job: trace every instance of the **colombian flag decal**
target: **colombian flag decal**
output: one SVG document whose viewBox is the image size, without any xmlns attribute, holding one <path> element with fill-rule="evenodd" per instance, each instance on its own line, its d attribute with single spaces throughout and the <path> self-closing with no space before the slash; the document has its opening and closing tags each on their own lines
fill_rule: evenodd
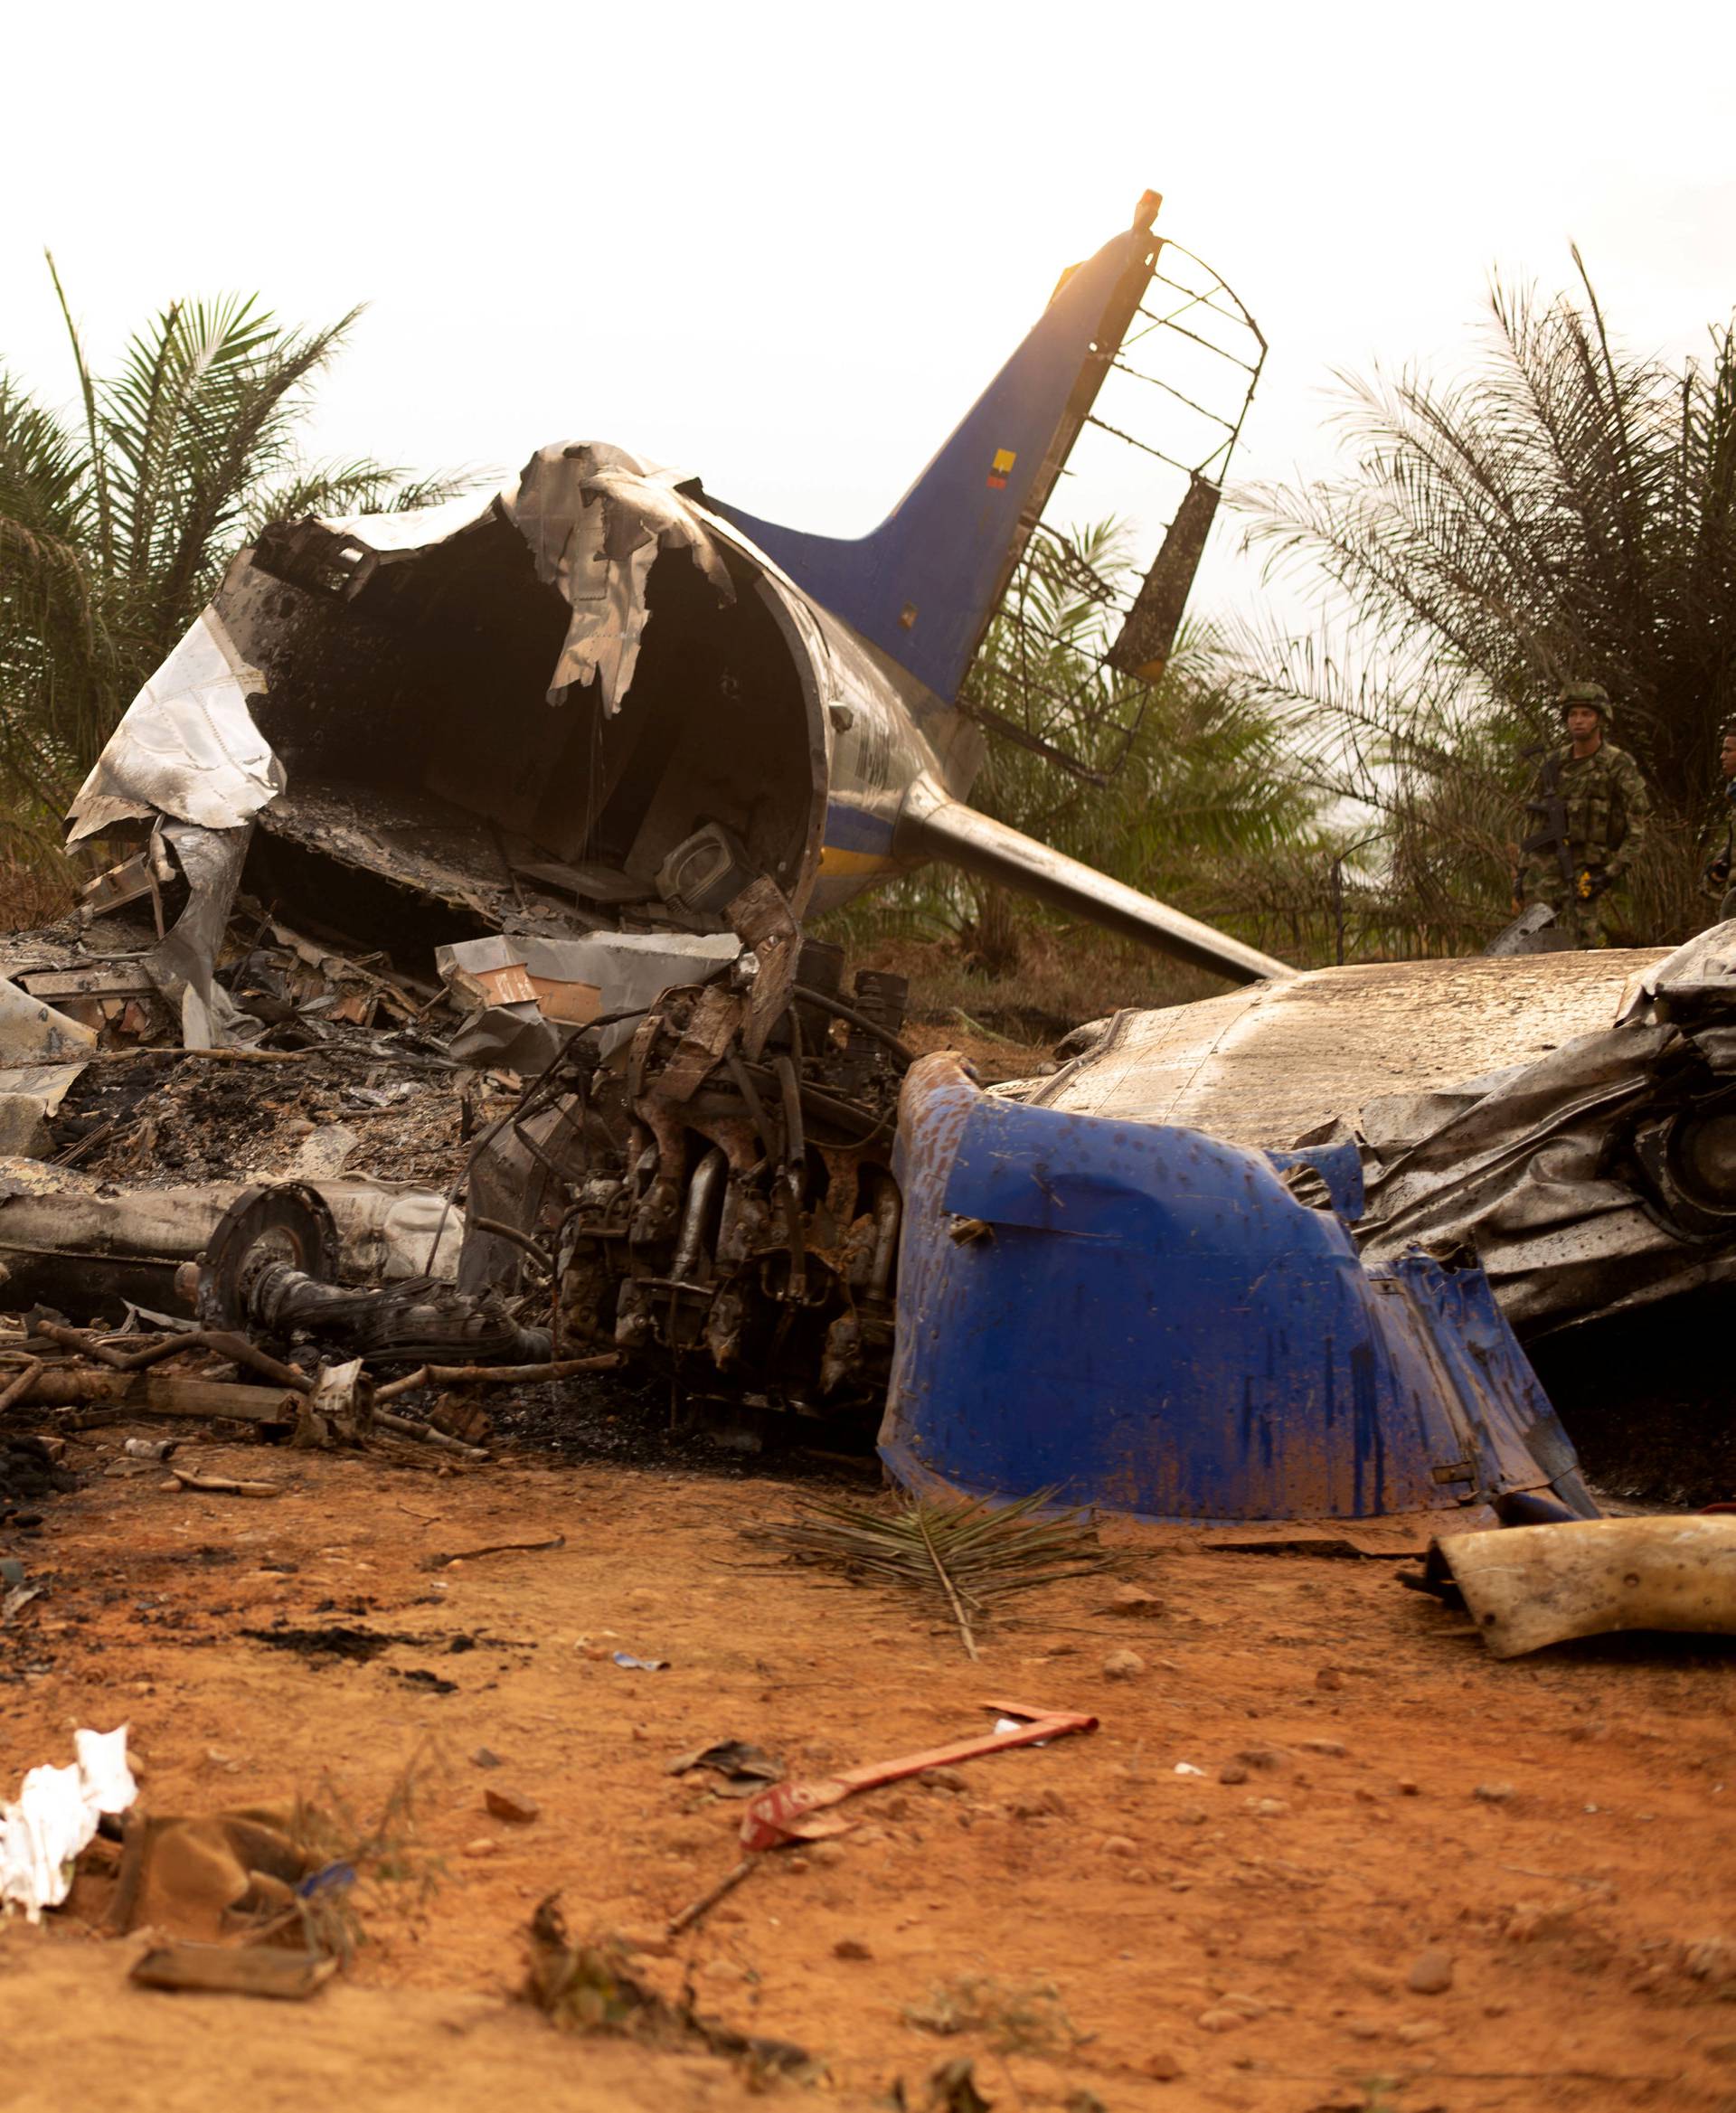
<svg viewBox="0 0 1736 2113">
<path fill-rule="evenodd" d="M 1005 489 L 1008 475 L 1016 462 L 1016 452 L 1006 448 L 995 450 L 986 480 L 988 487 L 994 489 Z"/>
</svg>

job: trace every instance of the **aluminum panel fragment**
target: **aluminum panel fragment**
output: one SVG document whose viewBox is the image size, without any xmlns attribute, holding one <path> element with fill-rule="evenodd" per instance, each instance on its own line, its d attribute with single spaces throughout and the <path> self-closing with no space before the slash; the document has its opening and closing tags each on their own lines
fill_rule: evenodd
<svg viewBox="0 0 1736 2113">
<path fill-rule="evenodd" d="M 128 708 L 71 805 L 69 841 L 75 841 L 126 819 L 149 819 L 157 813 L 211 829 L 237 829 L 284 788 L 287 775 L 251 719 L 247 698 L 264 688 L 263 677 L 242 661 L 221 618 L 210 607 L 202 613 Z"/>
<path fill-rule="evenodd" d="M 502 505 L 530 546 L 540 580 L 557 588 L 573 611 L 548 693 L 551 703 L 561 702 L 569 687 L 598 678 L 605 712 L 615 712 L 632 684 L 648 613 L 646 593 L 650 570 L 660 551 L 685 549 L 723 602 L 735 599 L 728 572 L 696 511 L 675 489 L 686 474 L 649 465 L 626 450 L 603 442 L 547 446 L 532 458 L 514 490 L 503 495 Z"/>
</svg>

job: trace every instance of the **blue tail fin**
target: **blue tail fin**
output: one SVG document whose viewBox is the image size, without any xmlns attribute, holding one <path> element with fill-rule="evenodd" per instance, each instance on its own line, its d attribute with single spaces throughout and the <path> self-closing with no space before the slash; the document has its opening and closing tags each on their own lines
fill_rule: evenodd
<svg viewBox="0 0 1736 2113">
<path fill-rule="evenodd" d="M 1132 226 L 1065 276 L 1040 320 L 887 519 L 866 537 L 851 540 L 818 536 L 763 521 L 713 498 L 708 502 L 752 538 L 805 591 L 892 657 L 945 702 L 953 700 L 1150 280 L 1160 242 L 1150 231 L 1161 200 L 1146 193 Z"/>
</svg>

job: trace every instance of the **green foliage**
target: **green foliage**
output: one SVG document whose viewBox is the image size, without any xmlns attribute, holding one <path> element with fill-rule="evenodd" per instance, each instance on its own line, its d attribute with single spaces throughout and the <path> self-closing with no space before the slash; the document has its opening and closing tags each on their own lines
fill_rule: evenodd
<svg viewBox="0 0 1736 2113">
<path fill-rule="evenodd" d="M 1550 298 L 1495 284 L 1482 357 L 1463 382 L 1441 386 L 1414 370 L 1363 382 L 1342 376 L 1341 423 L 1352 459 L 1348 471 L 1298 490 L 1266 487 L 1241 495 L 1276 565 L 1300 560 L 1326 573 L 1322 641 L 1309 646 L 1267 640 L 1254 647 L 1253 703 L 1293 731 L 1308 776 L 1329 797 L 1360 807 L 1377 839 L 1357 883 L 1369 915 L 1454 951 L 1483 941 L 1511 915 L 1512 849 L 1535 744 L 1561 737 L 1552 699 L 1564 680 L 1600 680 L 1617 703 L 1616 740 L 1637 755 L 1658 805 L 1656 841 L 1636 877 L 1629 912 L 1636 939 L 1666 939 L 1706 920 L 1694 884 L 1720 728 L 1736 708 L 1736 345 L 1728 328 L 1711 331 L 1708 356 L 1676 367 L 1616 344 L 1576 250 L 1580 293 Z"/>
<path fill-rule="evenodd" d="M 52 259 L 50 264 L 80 391 L 76 420 L 63 421 L 0 370 L 0 804 L 24 837 L 47 835 L 124 708 L 209 598 L 232 552 L 267 519 L 433 504 L 465 486 L 467 476 L 407 479 L 405 473 L 371 461 L 307 465 L 296 440 L 316 382 L 347 337 L 360 310 L 318 331 L 286 327 L 252 296 L 171 304 L 131 339 L 114 373 L 94 375 Z"/>
</svg>

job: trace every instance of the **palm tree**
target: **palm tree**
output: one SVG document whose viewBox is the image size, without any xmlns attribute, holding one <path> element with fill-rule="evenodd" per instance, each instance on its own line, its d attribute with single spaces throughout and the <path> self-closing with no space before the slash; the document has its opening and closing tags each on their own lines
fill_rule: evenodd
<svg viewBox="0 0 1736 2113">
<path fill-rule="evenodd" d="M 1509 914 L 1508 858 L 1529 747 L 1557 733 L 1550 700 L 1561 680 L 1599 679 L 1618 703 L 1618 740 L 1637 754 L 1660 808 L 1657 847 L 1637 882 L 1635 922 L 1657 934 L 1694 920 L 1692 848 L 1712 786 L 1717 731 L 1736 708 L 1736 344 L 1729 328 L 1712 330 L 1708 355 L 1675 365 L 1618 345 L 1576 250 L 1579 293 L 1551 297 L 1495 283 L 1483 356 L 1466 380 L 1445 386 L 1415 371 L 1363 381 L 1342 375 L 1340 421 L 1353 458 L 1348 471 L 1302 488 L 1262 487 L 1239 495 L 1276 565 L 1300 560 L 1325 576 L 1322 643 L 1263 646 L 1254 695 L 1297 729 L 1322 788 L 1375 809 L 1386 836 L 1384 878 L 1397 900 L 1485 935 Z"/>
<path fill-rule="evenodd" d="M 52 258 L 49 265 L 72 351 L 82 414 L 68 424 L 0 371 L 0 810 L 18 837 L 49 838 L 69 797 L 139 686 L 204 604 L 231 554 L 264 520 L 432 505 L 474 480 L 464 476 L 414 478 L 371 460 L 306 465 L 295 442 L 316 382 L 345 340 L 361 310 L 319 330 L 288 328 L 250 296 L 173 303 L 132 338 L 114 375 L 94 377 Z"/>
</svg>

